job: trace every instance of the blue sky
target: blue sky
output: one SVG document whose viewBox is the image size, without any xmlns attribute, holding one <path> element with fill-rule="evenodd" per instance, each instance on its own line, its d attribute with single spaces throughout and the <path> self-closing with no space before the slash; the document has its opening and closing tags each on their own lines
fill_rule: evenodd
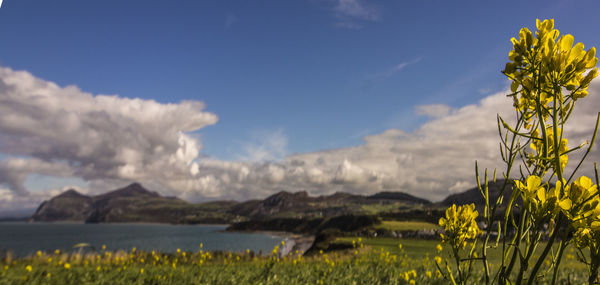
<svg viewBox="0 0 600 285">
<path fill-rule="evenodd" d="M 240 1 L 164 1 L 112 0 L 96 1 L 66 0 L 5 0 L 0 9 L 0 67 L 26 71 L 34 77 L 61 86 L 76 85 L 82 92 L 157 101 L 162 104 L 196 101 L 206 104 L 205 110 L 219 117 L 217 123 L 209 123 L 188 134 L 202 144 L 198 157 L 224 161 L 247 161 L 257 147 L 276 148 L 265 159 L 281 160 L 290 155 L 362 146 L 366 135 L 380 134 L 392 129 L 414 132 L 431 120 L 431 116 L 418 115 L 419 106 L 440 104 L 454 110 L 481 100 L 506 88 L 507 80 L 500 72 L 506 62 L 511 39 L 524 26 L 535 29 L 535 19 L 554 18 L 558 29 L 572 34 L 587 47 L 600 45 L 597 26 L 600 2 L 591 0 L 573 2 L 565 1 L 383 1 L 349 0 Z M 44 178 L 44 173 L 33 172 L 27 179 L 28 186 L 46 188 L 95 180 L 84 175 L 66 172 L 53 178 Z M 65 156 L 53 160 L 79 165 L 88 161 L 71 161 Z M 0 158 L 13 157 L 20 153 L 4 153 Z M 19 154 L 28 158 L 30 152 Z"/>
<path fill-rule="evenodd" d="M 370 18 L 335 15 L 335 1 L 124 1 L 61 1 L 6 0 L 0 12 L 0 64 L 19 70 L 26 70 L 41 78 L 63 85 L 75 84 L 86 92 L 152 99 L 165 103 L 191 99 L 205 101 L 208 110 L 220 116 L 217 124 L 202 130 L 203 154 L 224 159 L 234 159 L 253 132 L 282 130 L 288 136 L 288 152 L 297 153 L 359 144 L 364 134 L 376 133 L 388 128 L 413 129 L 425 119 L 414 115 L 414 105 L 440 103 L 457 107 L 471 103 L 504 87 L 506 81 L 500 72 L 510 47 L 509 39 L 523 26 L 534 26 L 535 18 L 555 18 L 559 28 L 573 32 L 578 40 L 598 46 L 596 26 L 599 3 L 595 1 L 580 1 L 575 5 L 560 1 L 461 1 L 365 1 L 360 3 L 374 15 Z M 395 72 L 393 67 L 406 62 L 415 62 Z M 356 27 L 342 27 L 342 21 L 347 21 Z"/>
</svg>

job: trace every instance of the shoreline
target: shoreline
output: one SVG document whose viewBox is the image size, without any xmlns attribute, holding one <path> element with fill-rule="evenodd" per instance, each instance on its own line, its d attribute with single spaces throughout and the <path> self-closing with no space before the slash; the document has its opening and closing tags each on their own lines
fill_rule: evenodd
<svg viewBox="0 0 600 285">
<path fill-rule="evenodd" d="M 310 235 L 304 235 L 290 232 L 280 231 L 275 231 L 259 230 L 257 231 L 227 231 L 229 232 L 248 233 L 255 234 L 259 234 L 270 235 L 276 237 L 280 237 L 284 239 L 285 244 L 282 248 L 280 245 L 279 255 L 281 257 L 289 255 L 295 255 L 297 250 L 297 255 L 302 255 L 312 246 L 316 236 Z"/>
<path fill-rule="evenodd" d="M 230 231 L 226 229 L 231 224 L 180 224 L 158 223 L 148 222 L 96 223 L 88 223 L 77 221 L 54 221 L 50 222 L 46 221 L 2 221 L 0 224 L 12 224 L 43 225 L 119 225 L 123 226 L 132 225 L 153 225 L 176 226 L 197 226 L 220 227 L 225 227 L 222 229 L 217 229 L 216 232 L 229 233 L 239 233 L 265 235 L 281 238 L 285 242 L 283 247 L 278 243 L 279 248 L 279 256 L 282 257 L 289 255 L 303 255 L 313 244 L 316 236 L 283 231 L 253 230 Z"/>
<path fill-rule="evenodd" d="M 173 223 L 151 222 L 108 222 L 92 223 L 88 223 L 84 221 L 6 221 L 0 220 L 0 223 L 6 222 L 13 223 L 36 224 L 72 224 L 95 225 L 154 225 L 177 226 L 212 226 L 227 227 L 232 224 L 224 224 L 218 223 L 220 224 L 202 223 L 193 224 L 187 223 Z"/>
</svg>

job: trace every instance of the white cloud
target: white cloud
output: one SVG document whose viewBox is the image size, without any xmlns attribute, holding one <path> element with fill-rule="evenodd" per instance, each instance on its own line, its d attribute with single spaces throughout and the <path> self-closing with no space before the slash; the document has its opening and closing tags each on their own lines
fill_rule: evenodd
<svg viewBox="0 0 600 285">
<path fill-rule="evenodd" d="M 362 27 L 361 22 L 368 21 L 378 21 L 381 17 L 380 11 L 375 7 L 366 3 L 366 1 L 360 0 L 336 0 L 333 9 L 334 14 L 337 20 L 336 25 L 339 27 L 356 29 Z"/>
<path fill-rule="evenodd" d="M 409 65 L 417 63 L 423 59 L 420 57 L 417 58 L 410 61 L 400 63 L 393 67 L 389 73 L 388 77 L 392 75 L 392 74 L 402 70 Z"/>
<path fill-rule="evenodd" d="M 217 115 L 203 111 L 204 103 L 197 101 L 184 101 L 177 104 L 162 104 L 152 100 L 133 99 L 116 96 L 94 95 L 83 92 L 74 86 L 61 87 L 53 83 L 39 79 L 27 72 L 0 67 L 0 152 L 11 157 L 0 161 L 0 182 L 5 184 L 18 195 L 25 196 L 30 194 L 24 189 L 23 184 L 28 175 L 33 173 L 63 177 L 80 177 L 97 185 L 103 185 L 103 181 L 112 181 L 117 185 L 129 180 L 146 181 L 168 187 L 174 179 L 189 179 L 193 160 L 198 157 L 201 143 L 186 133 L 216 123 Z"/>
<path fill-rule="evenodd" d="M 388 70 L 384 72 L 374 75 L 372 79 L 376 79 L 377 78 L 382 79 L 386 79 L 401 71 L 410 65 L 415 64 L 421 61 L 423 57 L 417 57 L 417 58 L 397 64 Z"/>
<path fill-rule="evenodd" d="M 254 140 L 247 144 L 245 158 L 240 161 L 224 161 L 200 157 L 201 141 L 187 133 L 216 122 L 216 115 L 203 111 L 201 102 L 182 102 L 178 104 L 160 104 L 150 100 L 130 99 L 114 96 L 93 96 L 73 87 L 60 87 L 32 76 L 28 73 L 1 68 L 0 75 L 0 151 L 13 156 L 0 162 L 0 181 L 10 187 L 0 192 L 0 207 L 15 207 L 40 201 L 41 193 L 28 193 L 22 184 L 27 175 L 34 173 L 64 177 L 79 177 L 89 183 L 89 194 L 115 189 L 135 180 L 152 190 L 194 201 L 210 199 L 232 199 L 243 200 L 265 197 L 279 191 L 308 191 L 311 195 L 327 194 L 339 191 L 368 194 L 384 191 L 402 191 L 424 198 L 438 200 L 475 184 L 474 161 L 479 161 L 480 169 L 497 167 L 503 171 L 498 148 L 496 113 L 508 118 L 513 115 L 512 100 L 501 92 L 484 98 L 478 103 L 451 110 L 443 106 L 429 105 L 416 108 L 415 112 L 431 116 L 430 120 L 412 132 L 390 129 L 378 134 L 365 136 L 363 145 L 324 151 L 287 155 L 287 138 L 281 130 L 257 134 Z M 590 88 L 590 95 L 579 103 L 566 132 L 571 148 L 590 138 L 600 103 L 600 81 L 596 80 Z M 600 160 L 600 152 L 595 147 L 580 174 L 593 175 L 591 162 Z M 577 162 L 577 155 L 571 155 L 569 167 L 573 168 Z"/>
<path fill-rule="evenodd" d="M 287 153 L 287 147 L 288 141 L 287 137 L 282 129 L 278 129 L 273 131 L 263 130 L 255 131 L 251 133 L 251 140 L 242 144 L 242 147 L 245 152 L 244 154 L 239 156 L 240 160 L 255 162 L 268 161 L 278 161 L 283 159 Z"/>
</svg>

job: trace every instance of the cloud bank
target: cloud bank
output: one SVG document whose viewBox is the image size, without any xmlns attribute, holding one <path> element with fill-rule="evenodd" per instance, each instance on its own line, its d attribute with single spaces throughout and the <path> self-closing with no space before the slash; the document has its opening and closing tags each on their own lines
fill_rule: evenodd
<svg viewBox="0 0 600 285">
<path fill-rule="evenodd" d="M 152 100 L 132 99 L 115 96 L 93 95 L 83 92 L 74 86 L 61 87 L 53 83 L 39 79 L 27 72 L 0 67 L 0 152 L 10 156 L 0 162 L 0 181 L 16 194 L 23 197 L 29 194 L 23 185 L 28 175 L 33 173 L 63 177 L 78 177 L 91 182 L 112 181 L 119 184 L 125 181 L 142 180 L 169 187 L 175 181 L 189 178 L 194 169 L 193 160 L 198 157 L 201 146 L 199 141 L 186 133 L 194 131 L 217 122 L 217 115 L 203 111 L 204 103 L 196 101 L 186 101 L 175 104 L 161 104 Z"/>
<path fill-rule="evenodd" d="M 439 200 L 451 193 L 462 191 L 475 184 L 474 171 L 475 160 L 484 168 L 501 167 L 495 114 L 500 113 L 506 118 L 512 117 L 512 101 L 502 93 L 491 95 L 474 104 L 456 108 L 443 105 L 416 106 L 415 113 L 429 116 L 429 121 L 412 132 L 390 129 L 378 134 L 366 136 L 363 144 L 353 147 L 290 155 L 286 155 L 287 138 L 281 130 L 245 146 L 248 156 L 236 161 L 224 161 L 201 156 L 201 141 L 192 133 L 217 122 L 217 115 L 204 111 L 204 105 L 197 101 L 186 101 L 175 104 L 162 104 L 155 101 L 85 93 L 74 86 L 61 87 L 22 71 L 0 68 L 0 152 L 7 156 L 0 164 L 0 208 L 6 209 L 35 204 L 59 191 L 31 192 L 23 186 L 28 175 L 35 174 L 63 177 L 78 177 L 89 183 L 88 193 L 101 193 L 135 181 L 166 195 L 175 195 L 194 202 L 210 199 L 237 199 L 261 198 L 279 191 L 307 191 L 313 195 L 328 194 L 338 191 L 367 194 L 383 191 L 401 191 L 432 200 Z M 566 134 L 571 148 L 590 138 L 600 104 L 600 80 L 590 86 L 590 95 L 579 104 Z M 593 176 L 591 162 L 600 160 L 600 153 L 596 147 L 580 173 Z M 572 154 L 569 168 L 574 167 L 578 157 Z"/>
</svg>

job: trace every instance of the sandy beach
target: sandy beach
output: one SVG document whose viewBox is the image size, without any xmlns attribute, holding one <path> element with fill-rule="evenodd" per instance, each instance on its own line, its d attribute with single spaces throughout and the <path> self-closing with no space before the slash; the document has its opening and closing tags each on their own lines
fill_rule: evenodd
<svg viewBox="0 0 600 285">
<path fill-rule="evenodd" d="M 279 253 L 281 257 L 288 255 L 293 255 L 297 254 L 302 255 L 311 247 L 313 243 L 315 238 L 314 236 L 297 234 L 293 233 L 276 231 L 252 231 L 252 233 L 266 234 L 274 236 L 282 237 L 285 243 L 283 247 L 280 247 Z"/>
</svg>

